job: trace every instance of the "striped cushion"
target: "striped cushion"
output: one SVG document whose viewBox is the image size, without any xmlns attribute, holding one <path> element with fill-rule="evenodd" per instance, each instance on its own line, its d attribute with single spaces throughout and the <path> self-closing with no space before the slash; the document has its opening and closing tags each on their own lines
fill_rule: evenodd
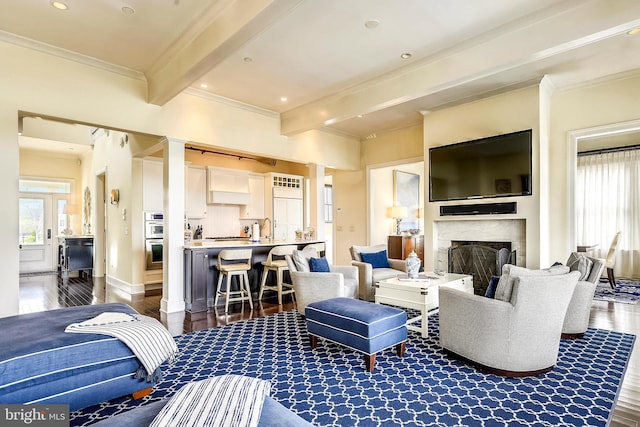
<svg viewBox="0 0 640 427">
<path fill-rule="evenodd" d="M 176 427 L 209 426 L 232 427 L 257 426 L 264 401 L 270 390 L 270 382 L 262 380 L 238 375 L 224 375 L 205 380 L 189 383 L 180 389 L 169 401 L 151 423 L 151 427 L 164 427 L 169 426 Z"/>
</svg>

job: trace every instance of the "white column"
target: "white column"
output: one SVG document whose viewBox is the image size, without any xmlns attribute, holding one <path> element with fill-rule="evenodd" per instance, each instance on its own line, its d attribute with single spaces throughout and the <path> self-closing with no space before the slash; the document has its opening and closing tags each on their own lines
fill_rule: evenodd
<svg viewBox="0 0 640 427">
<path fill-rule="evenodd" d="M 310 206 L 310 226 L 315 229 L 317 239 L 321 240 L 325 240 L 324 219 L 324 189 L 325 169 L 324 165 L 312 164 L 308 165 L 309 170 L 310 186 L 309 184 L 310 192 L 309 196 Z"/>
<path fill-rule="evenodd" d="M 163 249 L 163 295 L 160 309 L 161 313 L 173 313 L 185 310 L 184 293 L 184 259 L 183 252 L 184 248 L 185 180 L 185 141 L 166 137 L 162 139 L 163 145 L 163 185 L 164 197 L 163 206 L 164 210 Z"/>
</svg>

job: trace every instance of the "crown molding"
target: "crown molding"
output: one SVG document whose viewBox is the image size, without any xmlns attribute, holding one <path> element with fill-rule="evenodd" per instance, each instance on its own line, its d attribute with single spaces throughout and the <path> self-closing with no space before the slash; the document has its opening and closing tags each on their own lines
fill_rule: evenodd
<svg viewBox="0 0 640 427">
<path fill-rule="evenodd" d="M 144 73 L 110 63 L 85 55 L 74 52 L 68 50 L 13 34 L 0 30 L 0 40 L 11 44 L 68 60 L 100 69 L 134 79 L 146 81 Z"/>
<path fill-rule="evenodd" d="M 218 95 L 200 89 L 189 87 L 182 92 L 182 93 L 202 98 L 230 106 L 266 116 L 275 119 L 280 119 L 280 114 L 277 112 L 252 105 Z"/>
</svg>

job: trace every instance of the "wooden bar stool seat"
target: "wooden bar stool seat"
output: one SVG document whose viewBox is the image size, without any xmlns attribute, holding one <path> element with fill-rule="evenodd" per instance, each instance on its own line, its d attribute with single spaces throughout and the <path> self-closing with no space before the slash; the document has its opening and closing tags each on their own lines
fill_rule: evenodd
<svg viewBox="0 0 640 427">
<path fill-rule="evenodd" d="M 248 272 L 251 268 L 252 249 L 228 249 L 220 251 L 216 267 L 219 271 L 216 295 L 214 304 L 217 306 L 218 300 L 221 295 L 225 297 L 225 313 L 227 313 L 229 302 L 241 302 L 248 301 L 252 310 L 253 308 L 250 286 L 249 285 Z M 232 287 L 233 277 L 237 277 L 238 285 L 238 290 L 231 290 Z M 225 276 L 226 282 L 224 292 L 222 287 Z"/>
<path fill-rule="evenodd" d="M 282 246 L 276 246 L 271 249 L 266 260 L 262 263 L 263 267 L 263 271 L 260 290 L 258 299 L 262 299 L 264 290 L 269 290 L 277 292 L 278 298 L 278 304 L 282 305 L 282 295 L 291 294 L 295 301 L 293 285 L 289 283 L 284 282 L 283 277 L 283 272 L 289 270 L 286 260 L 284 258 L 285 255 L 292 255 L 293 251 L 298 247 L 294 245 L 284 245 Z M 266 284 L 270 270 L 274 272 L 276 276 L 276 284 Z"/>
</svg>

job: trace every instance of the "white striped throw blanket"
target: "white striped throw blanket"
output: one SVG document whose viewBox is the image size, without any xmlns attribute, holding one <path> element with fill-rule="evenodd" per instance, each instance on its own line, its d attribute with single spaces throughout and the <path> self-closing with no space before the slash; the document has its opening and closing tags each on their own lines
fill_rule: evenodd
<svg viewBox="0 0 640 427">
<path fill-rule="evenodd" d="M 194 427 L 254 427 L 258 425 L 264 401 L 270 391 L 270 383 L 264 380 L 238 375 L 223 375 L 196 382 L 188 383 L 173 396 L 154 419 L 149 427 Z"/>
<path fill-rule="evenodd" d="M 173 338 L 162 324 L 157 320 L 147 316 L 137 314 L 110 312 L 106 312 L 84 322 L 71 324 L 66 327 L 65 332 L 76 333 L 94 333 L 107 335 L 117 338 L 127 345 L 136 356 L 146 371 L 146 378 L 149 382 L 159 366 L 166 360 L 172 361 L 177 351 L 177 346 Z"/>
</svg>

